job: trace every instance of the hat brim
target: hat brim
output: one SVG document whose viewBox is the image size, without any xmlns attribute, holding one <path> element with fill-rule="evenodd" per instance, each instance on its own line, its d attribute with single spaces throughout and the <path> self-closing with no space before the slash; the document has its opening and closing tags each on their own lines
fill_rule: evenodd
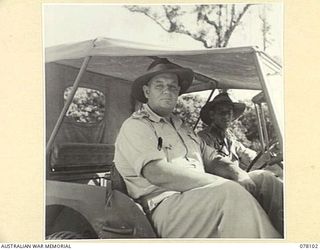
<svg viewBox="0 0 320 250">
<path fill-rule="evenodd" d="M 209 102 L 201 109 L 200 113 L 200 117 L 203 123 L 207 124 L 205 125 L 210 125 L 212 121 L 211 120 L 209 115 L 209 111 L 213 109 L 216 105 L 220 105 L 224 103 L 224 102 Z M 246 106 L 244 103 L 240 103 L 232 102 L 234 103 L 226 102 L 225 103 L 232 104 L 233 106 L 233 120 L 235 120 L 241 116 L 245 110 Z"/>
<path fill-rule="evenodd" d="M 187 90 L 190 86 L 193 80 L 194 74 L 192 70 L 187 68 L 179 68 L 175 69 L 170 69 L 162 70 L 146 74 L 141 76 L 134 81 L 132 85 L 132 96 L 137 100 L 143 103 L 147 103 L 147 99 L 144 94 L 142 86 L 147 85 L 151 78 L 152 78 L 157 75 L 167 73 L 172 73 L 177 75 L 178 77 L 179 85 L 181 88 L 179 94 L 180 95 L 186 92 Z"/>
</svg>

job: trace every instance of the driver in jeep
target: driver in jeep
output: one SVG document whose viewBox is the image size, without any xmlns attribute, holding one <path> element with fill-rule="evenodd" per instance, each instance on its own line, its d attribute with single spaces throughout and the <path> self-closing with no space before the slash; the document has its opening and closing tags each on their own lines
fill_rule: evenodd
<svg viewBox="0 0 320 250">
<path fill-rule="evenodd" d="M 202 140 L 176 116 L 172 112 L 177 102 L 178 96 L 186 91 L 192 82 L 194 73 L 191 69 L 182 68 L 169 62 L 165 59 L 160 59 L 153 62 L 148 68 L 148 72 L 134 81 L 132 88 L 132 94 L 135 99 L 143 103 L 142 108 L 133 114 L 123 123 L 116 140 L 115 161 L 117 169 L 125 181 L 129 195 L 143 206 L 151 219 L 155 229 L 160 237 L 183 238 L 278 238 L 282 237 L 269 220 L 268 215 L 273 211 L 282 211 L 282 200 L 272 200 L 264 199 L 264 209 L 248 191 L 236 182 L 204 172 L 206 168 L 213 168 L 221 162 L 226 165 L 234 163 L 226 160 L 224 161 L 217 158 L 218 154 L 214 148 L 210 147 Z M 256 185 L 257 191 L 262 197 L 270 197 L 270 191 L 279 190 L 278 183 L 266 180 L 273 177 L 269 176 L 259 179 L 264 182 Z"/>
<path fill-rule="evenodd" d="M 200 112 L 200 117 L 202 121 L 207 127 L 203 130 L 198 133 L 198 134 L 209 146 L 214 147 L 221 156 L 227 156 L 232 161 L 237 162 L 241 168 L 243 168 L 251 163 L 252 161 L 257 155 L 255 151 L 245 147 L 242 143 L 239 142 L 235 136 L 230 130 L 229 128 L 232 122 L 242 115 L 245 109 L 245 104 L 233 101 L 227 93 L 220 93 L 210 102 L 203 107 Z"/>
<path fill-rule="evenodd" d="M 247 148 L 240 142 L 236 138 L 229 128 L 232 122 L 242 115 L 245 109 L 245 104 L 233 101 L 227 93 L 221 93 L 215 97 L 212 101 L 208 103 L 201 109 L 200 116 L 203 123 L 207 125 L 205 129 L 199 132 L 198 134 L 206 143 L 209 146 L 216 149 L 216 152 L 221 156 L 220 164 L 205 168 L 206 172 L 236 181 L 248 190 L 251 194 L 255 196 L 262 205 L 267 203 L 262 199 L 269 200 L 267 204 L 272 204 L 276 201 L 281 202 L 283 201 L 283 184 L 279 179 L 272 177 L 273 173 L 262 170 L 256 170 L 248 173 L 241 168 L 247 166 L 256 158 L 257 154 L 254 150 Z M 273 223 L 279 232 L 283 234 L 283 211 L 272 210 L 264 207 Z M 264 182 L 276 182 L 276 184 L 269 184 L 265 187 L 271 186 L 278 188 L 272 191 L 264 194 L 264 198 L 260 193 L 261 187 L 256 188 Z M 227 161 L 227 164 L 222 164 L 223 161 Z"/>
</svg>

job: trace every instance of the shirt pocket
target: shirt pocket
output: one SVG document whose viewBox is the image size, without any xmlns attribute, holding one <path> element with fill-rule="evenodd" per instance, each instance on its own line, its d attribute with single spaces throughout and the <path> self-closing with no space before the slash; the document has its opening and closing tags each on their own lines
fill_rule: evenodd
<svg viewBox="0 0 320 250">
<path fill-rule="evenodd" d="M 161 136 L 161 137 L 163 141 L 162 145 L 162 149 L 166 156 L 167 161 L 171 163 L 172 159 L 179 157 L 185 154 L 185 148 L 179 137 L 176 133 L 169 133 L 167 134 Z"/>
</svg>

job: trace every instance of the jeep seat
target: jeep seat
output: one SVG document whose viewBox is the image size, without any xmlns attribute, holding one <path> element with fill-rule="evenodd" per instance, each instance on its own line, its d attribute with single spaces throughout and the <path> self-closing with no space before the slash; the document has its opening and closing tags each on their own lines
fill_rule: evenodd
<svg viewBox="0 0 320 250">
<path fill-rule="evenodd" d="M 62 143 L 54 146 L 49 157 L 49 179 L 58 179 L 63 181 L 97 179 L 102 178 L 97 173 L 103 173 L 110 172 L 112 168 L 113 163 L 114 149 L 114 144 L 82 143 Z"/>
</svg>

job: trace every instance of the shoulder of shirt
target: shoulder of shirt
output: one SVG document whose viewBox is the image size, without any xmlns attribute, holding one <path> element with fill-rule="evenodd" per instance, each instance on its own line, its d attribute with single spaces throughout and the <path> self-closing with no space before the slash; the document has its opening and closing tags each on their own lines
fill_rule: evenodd
<svg viewBox="0 0 320 250">
<path fill-rule="evenodd" d="M 144 109 L 140 109 L 136 111 L 129 117 L 133 119 L 138 119 L 149 118 L 150 116 L 150 114 Z"/>
<path fill-rule="evenodd" d="M 126 119 L 122 124 L 121 126 L 121 130 L 133 129 L 137 129 L 138 127 L 142 127 L 146 124 L 145 119 L 144 120 L 141 116 L 141 118 L 136 118 L 132 116 L 134 115 L 132 115 Z"/>
<path fill-rule="evenodd" d="M 143 105 L 140 109 L 134 112 L 131 116 L 132 119 L 140 120 L 149 121 L 159 122 L 161 119 L 161 117 L 160 117 L 151 110 L 147 105 Z"/>
</svg>

